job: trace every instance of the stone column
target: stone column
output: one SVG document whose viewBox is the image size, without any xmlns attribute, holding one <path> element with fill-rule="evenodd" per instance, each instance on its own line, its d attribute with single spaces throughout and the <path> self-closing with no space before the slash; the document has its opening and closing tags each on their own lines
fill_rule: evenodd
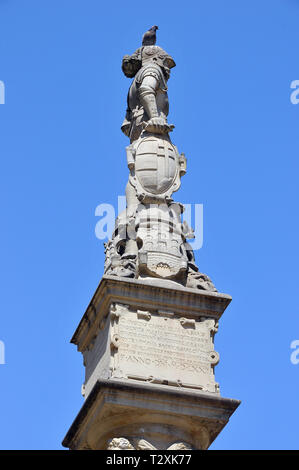
<svg viewBox="0 0 299 470">
<path fill-rule="evenodd" d="M 221 398 L 218 384 L 215 380 L 214 369 L 220 357 L 214 349 L 214 336 L 217 331 L 219 319 L 232 298 L 227 295 L 180 287 L 169 281 L 153 280 L 118 279 L 112 276 L 104 276 L 72 339 L 83 355 L 86 374 L 83 390 L 85 403 L 63 441 L 63 445 L 72 449 L 207 449 L 225 425 L 240 401 Z"/>
<path fill-rule="evenodd" d="M 183 204 L 174 201 L 171 196 L 179 189 L 182 177 L 186 172 L 186 158 L 171 141 L 169 134 L 175 126 L 167 123 L 168 107 L 167 82 L 175 63 L 172 57 L 156 44 L 156 25 L 145 36 L 146 42 L 130 56 L 124 56 L 122 69 L 126 76 L 133 79 L 128 94 L 128 107 L 122 129 L 131 141 L 126 149 L 129 177 L 126 189 L 127 208 L 117 219 L 113 235 L 105 246 L 106 257 L 103 277 L 72 339 L 84 358 L 85 381 L 82 387 L 85 402 L 62 444 L 71 449 L 138 449 L 207 449 L 225 425 L 240 401 L 222 398 L 213 371 L 220 358 L 214 347 L 214 336 L 217 331 L 219 319 L 231 300 L 229 295 L 218 293 L 210 278 L 199 271 L 189 240 L 194 237 L 193 231 L 181 217 L 184 210 Z"/>
</svg>

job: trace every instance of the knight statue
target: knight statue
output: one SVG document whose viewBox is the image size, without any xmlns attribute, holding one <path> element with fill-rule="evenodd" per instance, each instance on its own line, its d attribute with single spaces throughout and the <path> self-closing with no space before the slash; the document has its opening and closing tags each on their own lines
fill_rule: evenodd
<svg viewBox="0 0 299 470">
<path fill-rule="evenodd" d="M 126 77 L 133 79 L 127 97 L 127 110 L 121 129 L 130 140 L 130 145 L 126 148 L 129 177 L 126 189 L 127 209 L 117 217 L 112 239 L 105 245 L 106 250 L 105 274 L 136 278 L 157 278 L 175 282 L 188 287 L 216 291 L 215 287 L 208 276 L 199 272 L 195 262 L 193 250 L 187 240 L 194 237 L 193 232 L 181 218 L 185 206 L 172 200 L 172 194 L 179 189 L 182 177 L 186 172 L 186 159 L 184 153 L 180 154 L 168 135 L 175 127 L 167 121 L 169 106 L 167 91 L 167 85 L 171 69 L 176 65 L 172 57 L 160 47 L 156 45 L 156 25 L 143 38 L 143 45 L 131 55 L 123 56 L 122 69 Z"/>
</svg>

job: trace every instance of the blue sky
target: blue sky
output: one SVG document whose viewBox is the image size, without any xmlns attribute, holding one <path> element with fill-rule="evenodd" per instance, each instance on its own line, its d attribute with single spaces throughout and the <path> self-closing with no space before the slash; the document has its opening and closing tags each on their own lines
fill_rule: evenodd
<svg viewBox="0 0 299 470">
<path fill-rule="evenodd" d="M 290 104 L 291 82 L 299 79 L 298 42 L 299 0 L 222 0 L 101 2 L 96 0 L 0 0 L 0 79 L 5 85 L 5 105 L 0 105 L 1 205 L 1 300 L 0 339 L 5 345 L 5 364 L 0 365 L 0 449 L 61 449 L 61 441 L 83 403 L 80 390 L 84 375 L 81 355 L 69 341 L 103 274 L 104 255 L 102 242 L 95 237 L 95 208 L 102 203 L 116 204 L 118 195 L 124 194 L 127 174 L 125 147 L 129 142 L 120 130 L 126 106 L 126 96 L 130 80 L 123 76 L 120 66 L 122 57 L 138 48 L 143 32 L 156 23 L 159 27 L 157 43 L 173 56 L 177 64 L 169 81 L 170 121 L 176 125 L 171 139 L 188 158 L 188 171 L 175 198 L 179 202 L 204 204 L 204 245 L 195 256 L 201 271 L 209 274 L 220 291 L 230 294 L 233 300 L 221 320 L 214 344 L 221 358 L 215 372 L 224 397 L 242 399 L 242 404 L 211 449 L 298 449 L 298 406 L 299 366 L 290 362 L 290 343 L 299 338 L 298 305 L 298 155 L 299 105 Z"/>
</svg>

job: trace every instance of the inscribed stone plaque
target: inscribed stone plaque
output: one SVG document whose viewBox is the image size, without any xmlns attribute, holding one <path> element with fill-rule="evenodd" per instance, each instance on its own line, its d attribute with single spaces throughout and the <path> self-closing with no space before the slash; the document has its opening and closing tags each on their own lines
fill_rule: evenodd
<svg viewBox="0 0 299 470">
<path fill-rule="evenodd" d="M 198 322 L 194 319 L 175 316 L 168 312 L 152 313 L 139 310 L 135 312 L 122 308 L 122 313 L 113 321 L 112 336 L 112 342 L 114 346 L 114 371 L 113 376 L 119 376 L 152 382 L 200 389 L 212 392 L 218 392 L 218 386 L 215 382 L 213 369 L 219 359 L 218 353 L 214 352 L 213 335 L 215 331 L 215 319 L 204 319 Z"/>
</svg>

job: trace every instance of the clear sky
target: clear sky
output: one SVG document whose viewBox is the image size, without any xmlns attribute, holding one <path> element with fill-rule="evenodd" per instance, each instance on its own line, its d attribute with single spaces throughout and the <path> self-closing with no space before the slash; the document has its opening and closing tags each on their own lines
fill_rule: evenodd
<svg viewBox="0 0 299 470">
<path fill-rule="evenodd" d="M 95 208 L 102 203 L 116 204 L 118 195 L 124 194 L 127 174 L 125 147 L 129 142 L 120 130 L 126 106 L 126 96 L 130 81 L 121 72 L 121 58 L 138 48 L 143 32 L 156 23 L 159 27 L 157 43 L 173 56 L 177 64 L 169 81 L 170 121 L 176 125 L 171 139 L 188 158 L 188 171 L 175 198 L 179 202 L 204 204 L 204 244 L 195 256 L 200 269 L 211 277 L 219 291 L 230 294 L 234 300 L 223 315 L 214 345 L 221 358 L 215 374 L 223 397 L 241 399 L 242 403 L 225 429 L 212 445 L 211 449 L 298 449 L 298 406 L 299 366 L 291 363 L 291 342 L 299 338 L 298 304 L 298 204 L 299 106 L 291 103 L 291 82 L 299 79 L 298 40 L 299 0 L 220 0 L 103 2 L 99 0 L 0 0 L 0 79 L 5 85 L 5 105 L 0 105 L 1 205 L 1 301 L 0 340 L 5 344 L 5 364 L 0 365 L 0 449 L 61 449 L 61 441 L 83 403 L 80 388 L 85 376 L 81 356 L 69 342 L 103 274 L 103 242 L 95 237 Z"/>
</svg>

